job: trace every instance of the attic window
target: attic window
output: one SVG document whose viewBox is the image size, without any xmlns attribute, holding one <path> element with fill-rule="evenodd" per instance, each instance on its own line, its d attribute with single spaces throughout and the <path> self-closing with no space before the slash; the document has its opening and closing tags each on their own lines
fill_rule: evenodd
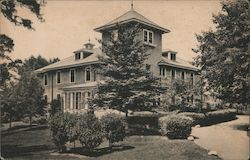
<svg viewBox="0 0 250 160">
<path fill-rule="evenodd" d="M 171 53 L 171 58 L 170 56 L 171 60 L 176 61 L 176 54 L 175 53 Z"/>
<path fill-rule="evenodd" d="M 81 53 L 79 52 L 80 53 L 75 53 L 75 60 L 79 60 L 81 57 Z"/>
</svg>

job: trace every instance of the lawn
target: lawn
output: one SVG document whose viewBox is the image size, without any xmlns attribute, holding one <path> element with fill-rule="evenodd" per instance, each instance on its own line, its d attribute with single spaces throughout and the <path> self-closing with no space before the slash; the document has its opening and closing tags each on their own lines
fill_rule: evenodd
<svg viewBox="0 0 250 160">
<path fill-rule="evenodd" d="M 1 132 L 1 153 L 2 157 L 9 159 L 76 159 L 86 159 L 108 160 L 112 159 L 127 160 L 141 159 L 148 160 L 156 159 L 158 160 L 162 159 L 167 160 L 183 160 L 181 159 L 190 160 L 198 160 L 205 159 L 214 160 L 221 159 L 214 156 L 208 156 L 206 150 L 200 147 L 191 141 L 183 140 L 168 140 L 167 138 L 159 136 L 133 136 L 127 137 L 124 141 L 120 143 L 119 147 L 116 147 L 110 152 L 107 151 L 106 147 L 102 147 L 97 149 L 93 155 L 87 155 L 79 152 L 80 148 L 76 148 L 70 152 L 77 152 L 76 154 L 68 153 L 60 154 L 56 152 L 56 149 L 50 137 L 50 132 L 47 126 L 34 126 L 30 129 L 27 125 L 22 127 L 17 127 L 11 130 L 6 130 Z"/>
</svg>

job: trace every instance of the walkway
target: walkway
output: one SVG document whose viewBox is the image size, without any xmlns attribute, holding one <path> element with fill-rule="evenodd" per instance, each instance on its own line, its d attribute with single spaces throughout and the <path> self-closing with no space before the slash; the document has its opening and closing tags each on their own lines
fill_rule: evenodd
<svg viewBox="0 0 250 160">
<path fill-rule="evenodd" d="M 246 129 L 248 125 L 249 127 L 249 117 L 247 116 L 238 116 L 237 115 L 238 119 L 232 121 L 206 127 L 194 128 L 196 127 L 193 128 L 192 133 L 193 136 L 198 137 L 195 141 L 196 144 L 200 145 L 200 146 L 209 150 L 213 150 L 217 151 L 218 155 L 225 160 L 248 160 L 250 151 L 249 150 L 250 145 L 249 144 L 249 132 L 248 135 Z"/>
</svg>

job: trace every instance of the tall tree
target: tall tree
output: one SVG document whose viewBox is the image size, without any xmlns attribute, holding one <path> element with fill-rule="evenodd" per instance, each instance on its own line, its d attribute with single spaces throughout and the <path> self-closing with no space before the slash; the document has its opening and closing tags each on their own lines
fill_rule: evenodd
<svg viewBox="0 0 250 160">
<path fill-rule="evenodd" d="M 147 53 L 147 47 L 143 45 L 140 39 L 138 39 L 139 33 L 142 31 L 138 24 L 137 26 L 126 24 L 128 25 L 117 25 L 118 33 L 118 37 L 113 33 L 109 42 L 102 42 L 103 50 L 105 56 L 100 58 L 104 65 L 105 66 L 100 67 L 100 74 L 106 78 L 105 83 L 100 84 L 98 88 L 98 93 L 93 102 L 99 106 L 106 107 L 119 110 L 125 112 L 127 116 L 128 110 L 136 111 L 151 110 L 155 107 L 160 94 L 163 90 L 159 81 L 150 71 L 146 69 L 145 61 L 148 57 L 149 53 Z"/>
<path fill-rule="evenodd" d="M 40 80 L 35 74 L 30 71 L 26 71 L 21 75 L 17 88 L 18 95 L 22 98 L 20 106 L 22 107 L 24 115 L 25 116 L 29 117 L 30 122 L 30 126 L 32 126 L 32 118 L 37 115 L 43 115 L 44 113 L 44 107 L 43 94 L 44 90 L 41 84 Z"/>
<path fill-rule="evenodd" d="M 222 11 L 217 15 L 213 15 L 213 21 L 217 27 L 213 32 L 212 30 L 205 32 L 200 35 L 197 35 L 197 39 L 199 43 L 198 48 L 194 51 L 201 54 L 196 58 L 196 63 L 201 66 L 203 71 L 204 75 L 208 82 L 208 89 L 212 89 L 216 93 L 218 98 L 224 100 L 225 102 L 232 103 L 245 104 L 249 103 L 250 95 L 250 71 L 249 65 L 250 61 L 250 15 L 250 10 L 249 1 L 245 0 L 238 0 L 234 1 L 228 1 L 222 2 Z"/>
</svg>

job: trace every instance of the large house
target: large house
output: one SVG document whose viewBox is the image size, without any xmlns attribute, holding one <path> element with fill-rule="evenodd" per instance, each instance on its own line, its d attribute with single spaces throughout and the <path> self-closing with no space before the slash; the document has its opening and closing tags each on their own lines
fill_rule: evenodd
<svg viewBox="0 0 250 160">
<path fill-rule="evenodd" d="M 98 57 L 103 54 L 100 46 L 96 48 L 90 41 L 84 45 L 84 47 L 73 52 L 71 56 L 58 62 L 36 70 L 36 71 L 42 78 L 45 91 L 44 96 L 49 104 L 54 99 L 61 99 L 64 111 L 78 111 L 88 109 L 88 98 L 94 95 L 93 89 L 95 89 L 99 82 L 106 78 L 97 74 L 95 70 L 96 64 L 100 63 Z M 151 47 L 148 51 L 150 55 L 145 63 L 149 70 L 157 76 L 164 78 L 173 79 L 179 78 L 184 80 L 188 79 L 195 83 L 196 77 L 199 69 L 187 62 L 178 58 L 177 53 L 169 50 L 165 51 L 162 50 L 162 35 L 170 32 L 171 31 L 160 26 L 146 18 L 133 9 L 133 8 L 119 17 L 104 25 L 96 28 L 94 30 L 102 34 L 102 41 L 107 42 L 109 41 L 111 34 L 115 32 L 117 23 L 121 24 L 135 23 L 139 23 L 143 29 L 139 37 L 144 44 Z"/>
</svg>

